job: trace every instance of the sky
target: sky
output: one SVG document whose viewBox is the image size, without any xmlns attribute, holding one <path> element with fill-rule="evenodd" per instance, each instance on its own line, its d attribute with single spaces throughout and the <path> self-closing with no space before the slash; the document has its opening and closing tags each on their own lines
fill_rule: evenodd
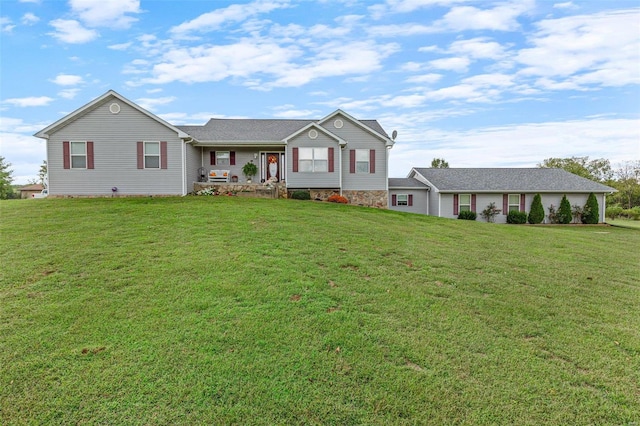
<svg viewBox="0 0 640 426">
<path fill-rule="evenodd" d="M 464 0 L 328 0 L 306 1 L 281 0 L 225 1 L 185 0 L 0 0 L 0 153 L 11 165 L 15 184 L 25 184 L 36 177 L 46 155 L 45 141 L 32 135 L 111 89 L 174 125 L 190 124 L 203 125 L 211 117 L 244 118 L 323 118 L 339 108 L 358 119 L 377 119 L 389 135 L 396 129 L 398 135 L 389 160 L 389 177 L 405 177 L 412 167 L 429 167 L 433 158 L 444 158 L 451 167 L 535 167 L 546 158 L 581 156 L 609 159 L 613 166 L 624 161 L 640 159 L 640 9 L 638 1 L 594 0 L 585 1 L 521 0 L 480 1 Z"/>
</svg>

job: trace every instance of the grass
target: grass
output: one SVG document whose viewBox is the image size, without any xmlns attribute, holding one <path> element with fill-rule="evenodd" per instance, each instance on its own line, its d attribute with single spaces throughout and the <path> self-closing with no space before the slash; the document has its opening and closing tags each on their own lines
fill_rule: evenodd
<svg viewBox="0 0 640 426">
<path fill-rule="evenodd" d="M 0 424 L 365 424 L 574 425 L 599 424 L 634 425 L 640 420 L 640 296 L 639 232 L 629 229 L 601 226 L 516 226 L 452 220 L 311 201 L 249 199 L 232 197 L 9 201 L 0 203 L 0 251 L 3 261 L 0 278 Z"/>
<path fill-rule="evenodd" d="M 613 220 L 611 219 L 607 219 L 607 223 L 614 226 L 625 227 L 629 228 L 640 229 L 640 220 L 618 219 Z"/>
</svg>

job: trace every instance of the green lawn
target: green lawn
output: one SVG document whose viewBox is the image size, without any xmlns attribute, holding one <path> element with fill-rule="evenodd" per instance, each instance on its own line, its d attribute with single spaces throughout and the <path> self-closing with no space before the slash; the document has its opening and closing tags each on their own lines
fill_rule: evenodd
<svg viewBox="0 0 640 426">
<path fill-rule="evenodd" d="M 620 219 L 610 220 L 612 219 L 607 219 L 607 223 L 616 226 L 631 228 L 640 229 L 640 221 L 636 220 Z"/>
<path fill-rule="evenodd" d="M 3 262 L 0 274 L 0 424 L 306 424 L 637 425 L 640 419 L 640 231 L 606 226 L 517 226 L 452 220 L 311 201 L 246 199 L 234 197 L 187 197 L 179 198 L 20 200 L 0 202 L 0 251 Z"/>
</svg>

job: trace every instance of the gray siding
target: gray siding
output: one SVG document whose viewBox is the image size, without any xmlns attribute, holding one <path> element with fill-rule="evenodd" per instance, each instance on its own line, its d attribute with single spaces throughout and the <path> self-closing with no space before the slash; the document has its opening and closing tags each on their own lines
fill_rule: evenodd
<svg viewBox="0 0 640 426">
<path fill-rule="evenodd" d="M 428 190 L 402 189 L 389 189 L 388 204 L 389 209 L 399 211 L 422 214 L 428 214 Z M 411 194 L 413 199 L 413 206 L 392 206 L 392 196 L 400 194 Z"/>
<path fill-rule="evenodd" d="M 286 148 L 286 155 L 288 160 L 286 165 L 287 175 L 287 187 L 292 188 L 340 188 L 340 160 L 341 148 L 336 140 L 319 131 L 316 139 L 311 139 L 308 135 L 309 131 L 305 131 L 294 138 L 290 140 Z M 334 172 L 319 173 L 317 172 L 293 172 L 293 147 L 334 147 Z M 343 150 L 342 155 L 345 155 Z"/>
<path fill-rule="evenodd" d="M 122 102 L 117 101 L 121 108 L 120 114 L 111 114 L 108 107 L 115 99 L 108 98 L 95 108 L 51 134 L 47 146 L 50 195 L 107 195 L 112 193 L 112 187 L 118 187 L 118 194 L 156 195 L 183 194 L 183 158 L 182 141 L 175 132 Z M 63 169 L 63 141 L 94 141 L 94 170 Z M 137 169 L 137 141 L 167 141 L 167 169 Z"/>
<path fill-rule="evenodd" d="M 478 193 L 476 196 L 476 211 L 478 215 L 477 221 L 486 221 L 479 214 L 493 201 L 498 209 L 503 209 L 503 193 Z M 448 218 L 457 218 L 453 213 L 453 194 L 449 193 L 440 194 L 440 216 Z M 558 193 L 540 193 L 542 202 L 545 212 L 545 223 L 548 223 L 548 207 L 553 204 L 557 210 L 564 194 Z M 586 203 L 589 194 L 583 193 L 567 193 L 567 198 L 572 206 L 576 204 L 583 207 Z M 604 194 L 595 194 L 598 199 L 600 218 L 600 222 L 604 222 Z M 529 213 L 532 201 L 535 194 L 528 192 L 525 196 L 525 212 Z M 506 214 L 502 212 L 495 217 L 495 223 L 506 223 Z"/>
<path fill-rule="evenodd" d="M 347 118 L 339 114 L 322 124 L 326 129 L 348 142 L 342 153 L 342 165 L 343 189 L 348 190 L 387 190 L 387 149 L 385 146 L 385 142 L 374 136 L 352 122 Z M 375 173 L 350 173 L 349 151 L 353 149 L 375 149 Z M 340 129 L 334 127 L 334 123 L 336 119 L 341 119 L 344 124 Z"/>
<path fill-rule="evenodd" d="M 196 147 L 190 144 L 186 144 L 186 149 L 185 176 L 186 192 L 188 193 L 193 191 L 193 182 L 197 182 L 199 178 L 198 170 L 201 166 L 201 147 Z"/>
</svg>

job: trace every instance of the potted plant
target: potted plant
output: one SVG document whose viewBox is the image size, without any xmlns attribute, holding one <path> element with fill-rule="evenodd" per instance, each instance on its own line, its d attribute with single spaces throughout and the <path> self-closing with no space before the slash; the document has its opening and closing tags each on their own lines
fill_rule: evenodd
<svg viewBox="0 0 640 426">
<path fill-rule="evenodd" d="M 258 170 L 257 166 L 252 161 L 247 163 L 243 166 L 242 171 L 246 178 L 248 183 L 251 183 L 253 177 L 257 174 Z"/>
</svg>

